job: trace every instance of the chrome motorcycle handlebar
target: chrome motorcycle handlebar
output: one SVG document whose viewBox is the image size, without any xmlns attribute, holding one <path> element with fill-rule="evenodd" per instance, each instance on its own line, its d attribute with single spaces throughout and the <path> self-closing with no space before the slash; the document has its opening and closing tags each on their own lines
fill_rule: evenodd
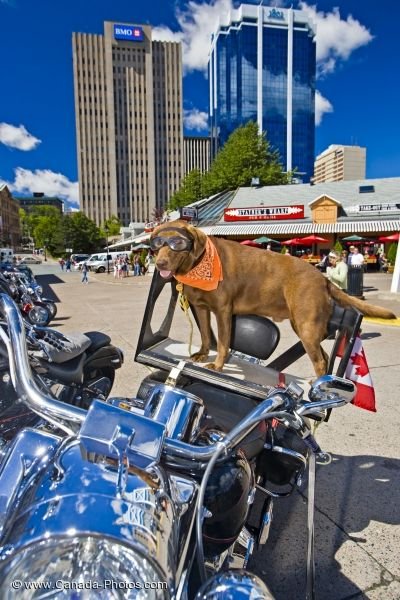
<svg viewBox="0 0 400 600">
<path fill-rule="evenodd" d="M 177 461 L 195 468 L 203 468 L 206 463 L 210 461 L 216 450 L 223 445 L 222 459 L 228 455 L 257 425 L 260 421 L 274 417 L 290 419 L 301 427 L 302 417 L 320 410 L 343 405 L 351 400 L 356 390 L 353 382 L 330 375 L 319 378 L 314 384 L 310 393 L 311 402 L 301 402 L 302 390 L 297 385 L 290 390 L 273 389 L 267 398 L 256 407 L 216 444 L 205 446 L 197 446 L 177 439 L 165 438 L 163 452 L 167 464 L 173 464 Z M 65 404 L 49 396 L 44 395 L 38 388 L 32 375 L 27 352 L 24 324 L 16 304 L 9 296 L 0 293 L 0 310 L 4 315 L 8 324 L 9 338 L 0 327 L 0 335 L 8 349 L 11 375 L 17 392 L 30 409 L 70 435 L 76 435 L 88 412 L 77 407 Z"/>
<path fill-rule="evenodd" d="M 27 350 L 24 324 L 18 308 L 12 299 L 5 294 L 0 294 L 0 310 L 3 314 L 8 324 L 8 337 L 0 327 L 0 335 L 7 347 L 9 356 L 11 376 L 17 392 L 28 407 L 34 412 L 69 435 L 75 435 L 87 414 L 85 410 L 61 402 L 49 396 L 44 395 L 38 388 L 32 375 Z"/>
<path fill-rule="evenodd" d="M 205 464 L 211 460 L 215 453 L 217 448 L 224 447 L 222 454 L 221 459 L 227 456 L 257 425 L 261 421 L 266 419 L 283 417 L 286 413 L 275 410 L 281 407 L 286 403 L 286 398 L 283 392 L 272 395 L 258 405 L 247 415 L 227 434 L 216 444 L 205 446 L 197 446 L 174 439 L 166 438 L 164 442 L 163 454 L 165 458 L 166 463 L 172 466 L 175 459 L 191 463 L 194 468 L 204 468 Z"/>
</svg>

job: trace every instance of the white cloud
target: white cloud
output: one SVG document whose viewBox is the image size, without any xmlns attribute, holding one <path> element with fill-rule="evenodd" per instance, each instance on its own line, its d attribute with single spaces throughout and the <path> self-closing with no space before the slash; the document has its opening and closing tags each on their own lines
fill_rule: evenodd
<svg viewBox="0 0 400 600">
<path fill-rule="evenodd" d="M 14 182 L 4 182 L 8 187 L 12 193 L 29 194 L 36 192 L 42 192 L 47 196 L 56 196 L 65 200 L 70 204 L 79 205 L 79 191 L 78 182 L 72 182 L 64 175 L 47 170 L 37 170 L 33 171 L 19 167 L 15 169 L 15 178 Z"/>
<path fill-rule="evenodd" d="M 0 142 L 7 146 L 20 150 L 27 151 L 35 149 L 41 142 L 40 140 L 29 133 L 22 124 L 17 127 L 7 123 L 2 122 L 0 125 Z"/>
<path fill-rule="evenodd" d="M 318 125 L 321 123 L 323 115 L 327 113 L 333 112 L 333 107 L 329 100 L 322 96 L 320 92 L 316 91 L 315 96 L 315 124 Z"/>
<path fill-rule="evenodd" d="M 353 51 L 371 42 L 373 37 L 369 30 L 356 19 L 352 15 L 348 15 L 346 19 L 342 19 L 339 8 L 333 8 L 332 12 L 326 13 L 322 11 L 318 11 L 316 5 L 309 5 L 305 2 L 299 2 L 299 8 L 306 12 L 311 19 L 316 23 L 317 30 L 316 39 L 317 65 L 319 74 L 328 74 L 334 71 L 337 64 L 338 60 L 348 60 Z"/>
<path fill-rule="evenodd" d="M 188 110 L 184 110 L 184 115 L 183 119 L 184 121 L 184 125 L 187 129 L 192 130 L 200 131 L 208 129 L 208 113 L 201 111 L 196 108 Z"/>
<path fill-rule="evenodd" d="M 220 16 L 225 16 L 233 6 L 231 0 L 213 0 L 209 3 L 205 2 L 200 3 L 190 0 L 184 10 L 177 7 L 176 16 L 181 31 L 173 32 L 168 28 L 163 26 L 153 28 L 152 34 L 153 39 L 163 41 L 182 41 L 183 65 L 185 73 L 195 70 L 206 71 L 211 40 L 211 34 L 215 31 L 217 22 Z"/>
</svg>

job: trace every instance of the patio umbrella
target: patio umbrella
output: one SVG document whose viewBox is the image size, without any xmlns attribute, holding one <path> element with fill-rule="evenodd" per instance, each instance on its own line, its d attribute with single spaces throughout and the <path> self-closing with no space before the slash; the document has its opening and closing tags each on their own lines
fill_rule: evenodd
<svg viewBox="0 0 400 600">
<path fill-rule="evenodd" d="M 284 245 L 290 246 L 301 245 L 308 245 L 308 242 L 304 243 L 303 242 L 301 238 L 295 238 L 291 239 L 281 242 L 283 246 Z"/>
<path fill-rule="evenodd" d="M 302 242 L 303 242 L 307 244 L 323 243 L 327 243 L 330 241 L 329 240 L 320 236 L 318 236 L 314 234 L 301 238 Z"/>
<path fill-rule="evenodd" d="M 395 233 L 387 236 L 382 236 L 378 238 L 379 242 L 388 242 L 392 241 L 394 242 L 399 241 L 400 235 L 399 233 Z"/>
<path fill-rule="evenodd" d="M 260 237 L 255 239 L 254 242 L 256 242 L 258 244 L 266 244 L 271 243 L 280 244 L 280 242 L 270 238 L 266 236 L 262 236 Z"/>
<path fill-rule="evenodd" d="M 254 240 L 245 240 L 239 243 L 242 245 L 251 246 L 257 247 L 260 247 L 261 244 L 258 243 Z"/>
<path fill-rule="evenodd" d="M 341 239 L 343 240 L 341 241 L 352 242 L 365 241 L 365 238 L 361 236 L 359 236 L 355 234 Z"/>
</svg>

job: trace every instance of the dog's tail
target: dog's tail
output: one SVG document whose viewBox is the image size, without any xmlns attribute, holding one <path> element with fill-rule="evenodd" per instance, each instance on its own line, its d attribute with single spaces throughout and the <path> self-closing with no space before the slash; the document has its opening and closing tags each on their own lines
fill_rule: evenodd
<svg viewBox="0 0 400 600">
<path fill-rule="evenodd" d="M 375 305 L 367 303 L 360 299 L 349 295 L 333 284 L 328 281 L 329 287 L 329 292 L 331 296 L 337 303 L 339 305 L 344 308 L 349 308 L 354 307 L 365 316 L 386 319 L 397 319 L 396 315 L 391 311 Z"/>
</svg>

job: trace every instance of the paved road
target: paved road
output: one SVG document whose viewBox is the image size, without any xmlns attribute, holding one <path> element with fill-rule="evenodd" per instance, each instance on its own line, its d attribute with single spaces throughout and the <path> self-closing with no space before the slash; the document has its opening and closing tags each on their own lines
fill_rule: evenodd
<svg viewBox="0 0 400 600">
<path fill-rule="evenodd" d="M 371 600 L 400 600 L 400 454 L 399 450 L 400 328 L 364 320 L 362 339 L 376 390 L 378 412 L 373 414 L 351 406 L 335 410 L 329 422 L 318 429 L 318 439 L 323 449 L 332 453 L 332 464 L 317 469 L 316 523 L 317 599 L 322 600 L 343 600 L 352 598 L 367 598 Z M 130 278 L 116 282 L 111 274 L 91 275 L 89 285 L 80 284 L 80 273 L 64 273 L 56 266 L 42 265 L 33 269 L 44 275 L 59 303 L 56 325 L 62 332 L 100 330 L 110 334 L 114 343 L 124 349 L 125 364 L 118 374 L 114 388 L 114 395 L 133 396 L 142 377 L 148 373 L 147 367 L 133 363 L 133 358 L 151 277 Z M 297 600 L 305 597 L 306 505 L 306 488 L 289 498 L 276 501 L 270 539 L 266 547 L 252 559 L 249 567 L 267 580 L 277 600 Z M 365 278 L 365 295 L 367 300 L 392 309 L 400 316 L 400 294 L 390 294 L 390 275 L 370 273 Z M 298 361 L 296 373 L 309 378 L 313 374 L 308 359 L 304 358 Z M 295 340 L 287 324 L 281 326 L 281 344 L 288 345 Z"/>
</svg>

